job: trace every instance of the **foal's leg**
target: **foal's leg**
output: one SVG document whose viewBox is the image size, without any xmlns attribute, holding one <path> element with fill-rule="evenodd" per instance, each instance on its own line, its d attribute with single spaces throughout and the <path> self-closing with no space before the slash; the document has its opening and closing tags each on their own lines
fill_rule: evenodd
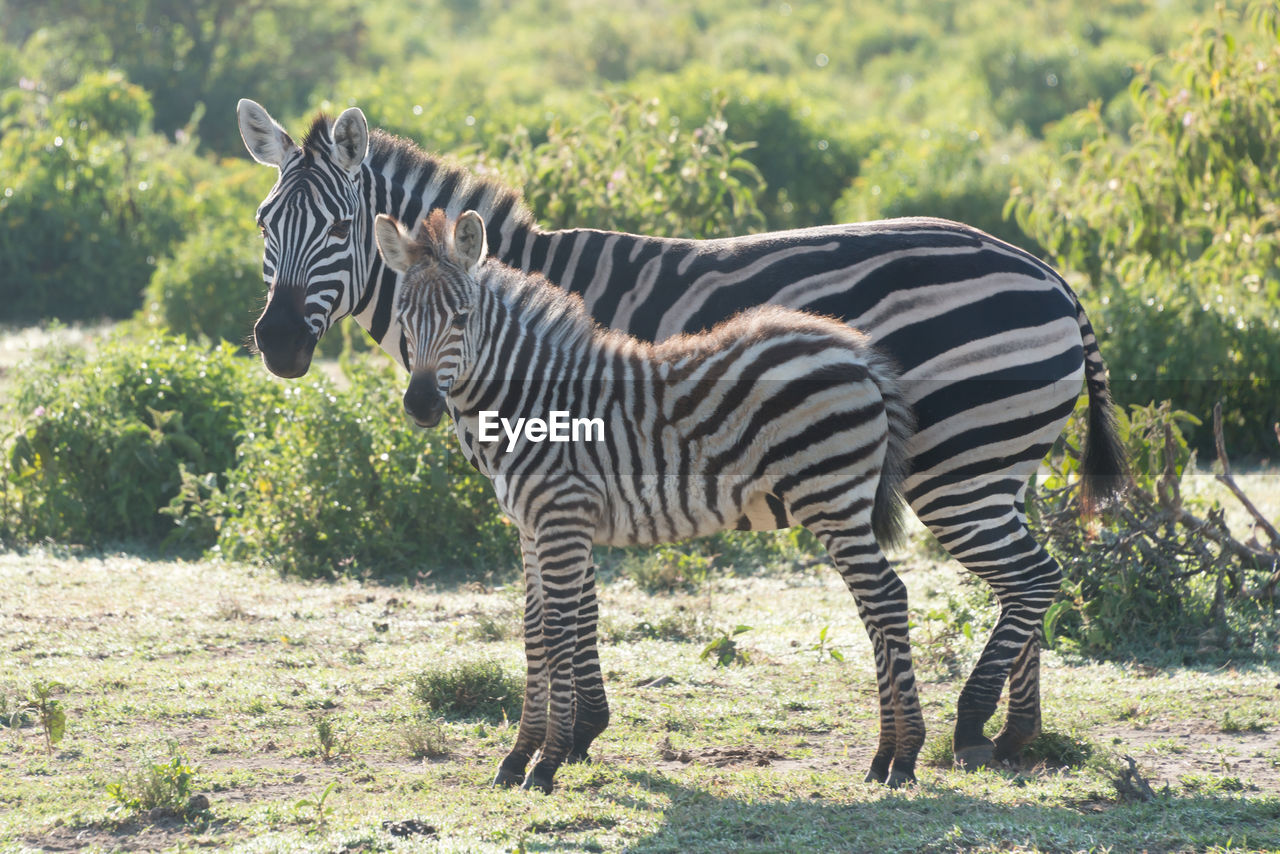
<svg viewBox="0 0 1280 854">
<path fill-rule="evenodd" d="M 543 620 L 543 591 L 533 539 L 522 534 L 520 539 L 526 591 L 525 595 L 524 634 L 527 665 L 526 683 L 522 711 L 515 746 L 502 761 L 494 781 L 494 786 L 514 786 L 522 783 L 528 761 L 545 740 L 548 699 L 548 684 L 545 647 L 542 630 Z"/>
<path fill-rule="evenodd" d="M 857 605 L 875 651 L 881 726 L 879 745 L 866 779 L 883 782 L 895 787 L 915 780 L 914 767 L 925 736 L 923 717 L 917 693 L 909 643 L 906 589 L 877 544 L 870 523 L 871 498 L 875 490 L 875 479 L 864 476 L 849 481 L 848 489 L 832 489 L 829 481 L 821 487 L 801 488 L 788 497 L 792 516 L 816 535 L 828 550 Z"/>
<path fill-rule="evenodd" d="M 540 528 L 535 537 L 534 549 L 543 589 L 542 635 L 550 687 L 549 715 L 539 760 L 524 781 L 523 788 L 536 788 L 548 793 L 552 791 L 554 774 L 568 757 L 574 742 L 574 708 L 575 702 L 574 661 L 579 639 L 579 611 L 585 582 L 591 566 L 591 533 L 569 523 L 573 514 L 566 513 Z"/>
<path fill-rule="evenodd" d="M 608 726 L 610 715 L 601 672 L 597 644 L 598 605 L 595 588 L 595 565 L 589 565 L 583 586 L 578 611 L 577 645 L 573 663 L 575 694 L 575 714 L 572 747 L 566 761 L 571 763 L 588 760 L 587 751 L 592 741 Z"/>
</svg>

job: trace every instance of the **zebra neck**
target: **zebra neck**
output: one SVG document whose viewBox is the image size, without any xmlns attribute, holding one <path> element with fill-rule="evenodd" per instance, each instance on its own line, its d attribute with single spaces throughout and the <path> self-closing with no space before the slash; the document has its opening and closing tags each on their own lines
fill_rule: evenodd
<svg viewBox="0 0 1280 854">
<path fill-rule="evenodd" d="M 460 166 L 422 151 L 406 141 L 377 131 L 371 136 L 370 151 L 361 174 L 365 248 L 368 261 L 354 282 L 351 313 L 378 345 L 404 367 L 405 358 L 401 332 L 394 313 L 401 277 L 383 263 L 373 239 L 373 219 L 381 212 L 395 217 L 407 227 L 414 227 L 435 208 L 443 208 L 451 219 L 465 210 L 476 210 L 485 221 L 491 256 L 517 265 L 524 248 L 537 246 L 545 238 L 516 190 L 475 175 Z"/>
</svg>

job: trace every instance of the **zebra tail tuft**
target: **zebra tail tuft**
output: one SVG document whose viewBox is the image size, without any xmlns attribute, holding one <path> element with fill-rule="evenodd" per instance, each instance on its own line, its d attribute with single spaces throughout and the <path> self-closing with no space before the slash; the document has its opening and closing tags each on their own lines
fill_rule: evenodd
<svg viewBox="0 0 1280 854">
<path fill-rule="evenodd" d="M 872 528 L 878 543 L 884 550 L 902 545 L 905 538 L 905 498 L 902 491 L 903 484 L 910 470 L 910 459 L 907 446 L 915 431 L 916 421 L 914 413 L 903 395 L 897 376 L 897 370 L 888 359 L 881 354 L 872 364 L 872 373 L 883 398 L 888 422 L 888 433 L 886 451 L 872 509 Z"/>
<path fill-rule="evenodd" d="M 1099 383 L 1091 377 L 1087 383 L 1089 399 L 1088 426 L 1081 463 L 1083 511 L 1087 519 L 1123 496 L 1129 483 L 1129 470 L 1126 451 L 1120 437 L 1107 382 L 1104 374 Z"/>
<path fill-rule="evenodd" d="M 1092 327 L 1077 299 L 1078 319 L 1081 329 L 1085 353 L 1086 384 L 1089 402 L 1087 432 L 1081 462 L 1082 489 L 1081 494 L 1083 512 L 1086 518 L 1092 518 L 1097 512 L 1123 496 L 1130 482 L 1128 461 L 1124 444 L 1120 437 L 1109 387 L 1107 371 L 1102 359 Z"/>
</svg>

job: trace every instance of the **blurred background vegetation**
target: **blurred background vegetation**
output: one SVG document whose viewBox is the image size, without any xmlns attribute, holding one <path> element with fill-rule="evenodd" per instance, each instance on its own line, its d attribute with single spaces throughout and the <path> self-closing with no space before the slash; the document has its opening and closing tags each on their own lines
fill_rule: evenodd
<svg viewBox="0 0 1280 854">
<path fill-rule="evenodd" d="M 459 464 L 445 433 L 414 437 L 398 416 L 398 383 L 384 360 L 344 359 L 345 377 L 280 386 L 239 351 L 264 295 L 253 212 L 276 174 L 249 161 L 237 133 L 233 106 L 240 97 L 255 98 L 297 134 L 316 111 L 359 105 L 376 125 L 518 185 L 544 226 L 586 226 L 703 237 L 902 215 L 938 215 L 970 223 L 1043 256 L 1068 276 L 1091 314 L 1122 405 L 1166 400 L 1206 422 L 1214 401 L 1224 400 L 1226 435 L 1234 454 L 1274 454 L 1280 370 L 1280 289 L 1276 263 L 1280 176 L 1280 17 L 1273 2 L 1229 10 L 1202 0 L 877 0 L 812 3 L 771 0 L 420 0 L 109 0 L 0 0 L 0 318 L 5 326 L 122 320 L 100 351 L 43 353 L 39 367 L 2 374 L 0 544 L 51 540 L 98 543 L 125 536 L 168 547 L 211 548 L 310 575 L 411 573 L 427 566 L 479 567 L 509 562 L 514 554 L 484 485 Z M 769 557 L 729 538 L 701 550 L 754 562 Z M 1201 424 L 1179 421 L 1192 448 L 1211 441 Z M 778 539 L 779 554 L 803 550 L 794 537 Z M 345 327 L 336 343 L 363 335 Z"/>
</svg>

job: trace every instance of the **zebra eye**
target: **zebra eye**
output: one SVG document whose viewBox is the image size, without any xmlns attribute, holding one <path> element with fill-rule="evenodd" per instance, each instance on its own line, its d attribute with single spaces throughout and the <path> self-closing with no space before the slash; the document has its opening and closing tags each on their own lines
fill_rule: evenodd
<svg viewBox="0 0 1280 854">
<path fill-rule="evenodd" d="M 469 314 L 468 312 L 461 312 L 454 315 L 451 321 L 451 326 L 455 328 L 462 328 L 467 322 Z"/>
<path fill-rule="evenodd" d="M 351 220 L 342 220 L 334 224 L 328 231 L 329 236 L 339 239 L 346 239 L 349 233 L 351 224 Z"/>
</svg>

